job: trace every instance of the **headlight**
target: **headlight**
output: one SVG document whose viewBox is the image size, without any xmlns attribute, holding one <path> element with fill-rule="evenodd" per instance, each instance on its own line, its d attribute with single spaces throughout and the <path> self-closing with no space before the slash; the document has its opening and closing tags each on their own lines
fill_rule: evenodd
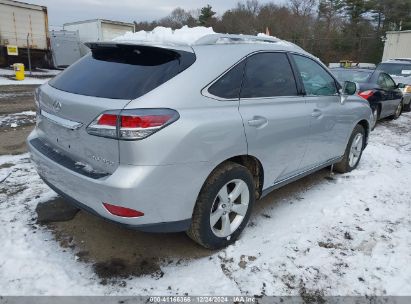
<svg viewBox="0 0 411 304">
<path fill-rule="evenodd" d="M 407 85 L 406 87 L 405 85 L 404 92 L 405 93 L 411 93 L 411 85 Z"/>
</svg>

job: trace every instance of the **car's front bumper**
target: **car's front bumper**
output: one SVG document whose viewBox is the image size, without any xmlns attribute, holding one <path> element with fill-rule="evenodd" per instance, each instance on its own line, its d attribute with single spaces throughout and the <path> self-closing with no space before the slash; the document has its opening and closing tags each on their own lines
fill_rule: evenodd
<svg viewBox="0 0 411 304">
<path fill-rule="evenodd" d="M 33 140 L 38 139 L 35 129 L 27 140 L 32 159 L 41 178 L 54 190 L 75 205 L 109 220 L 139 229 L 149 231 L 170 232 L 186 230 L 189 226 L 197 196 L 210 170 L 210 164 L 206 162 L 167 165 L 163 166 L 137 166 L 120 164 L 113 174 L 101 177 L 87 176 L 68 168 L 64 165 L 52 159 L 33 145 Z M 133 218 L 119 217 L 108 212 L 103 205 L 104 202 L 144 212 L 144 216 Z"/>
</svg>

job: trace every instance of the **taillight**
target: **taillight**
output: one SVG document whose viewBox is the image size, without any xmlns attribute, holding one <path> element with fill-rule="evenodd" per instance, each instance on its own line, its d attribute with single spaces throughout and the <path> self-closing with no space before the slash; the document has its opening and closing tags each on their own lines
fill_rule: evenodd
<svg viewBox="0 0 411 304">
<path fill-rule="evenodd" d="M 103 205 L 108 212 L 114 215 L 124 217 L 130 217 L 128 218 L 135 217 L 139 217 L 144 216 L 144 213 L 140 211 L 128 208 L 110 204 L 108 203 L 103 203 Z"/>
<path fill-rule="evenodd" d="M 101 126 L 107 126 L 116 127 L 117 125 L 117 115 L 115 114 L 102 114 L 98 119 L 97 124 Z"/>
<path fill-rule="evenodd" d="M 175 110 L 167 109 L 136 109 L 134 110 L 127 110 L 111 111 L 105 112 L 98 116 L 87 128 L 87 132 L 92 135 L 112 138 L 124 140 L 136 140 L 143 139 L 149 136 L 170 124 L 174 122 L 179 118 L 179 114 Z"/>
<path fill-rule="evenodd" d="M 371 90 L 365 90 L 367 91 L 360 92 L 357 94 L 361 97 L 367 100 L 372 96 L 373 96 L 374 92 Z"/>
</svg>

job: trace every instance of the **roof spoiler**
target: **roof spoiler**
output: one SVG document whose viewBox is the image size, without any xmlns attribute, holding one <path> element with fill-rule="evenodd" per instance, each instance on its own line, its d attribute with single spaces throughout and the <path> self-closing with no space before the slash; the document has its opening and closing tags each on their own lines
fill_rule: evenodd
<svg viewBox="0 0 411 304">
<path fill-rule="evenodd" d="M 96 49 L 107 48 L 114 48 L 124 46 L 132 46 L 139 47 L 137 46 L 148 47 L 157 48 L 166 50 L 177 51 L 184 51 L 194 53 L 194 50 L 190 46 L 186 45 L 161 44 L 154 43 L 145 41 L 105 41 L 101 42 L 89 42 L 83 43 L 92 50 Z"/>
</svg>

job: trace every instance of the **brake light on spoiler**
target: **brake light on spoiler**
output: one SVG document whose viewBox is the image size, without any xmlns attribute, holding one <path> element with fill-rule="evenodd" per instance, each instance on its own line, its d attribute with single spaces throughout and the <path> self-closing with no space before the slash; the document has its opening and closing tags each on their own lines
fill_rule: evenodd
<svg viewBox="0 0 411 304">
<path fill-rule="evenodd" d="M 133 110 L 117 110 L 104 112 L 97 117 L 87 128 L 87 132 L 92 135 L 116 139 L 123 140 L 138 140 L 143 139 L 151 135 L 174 122 L 180 117 L 177 111 L 170 109 L 135 109 Z"/>
</svg>

